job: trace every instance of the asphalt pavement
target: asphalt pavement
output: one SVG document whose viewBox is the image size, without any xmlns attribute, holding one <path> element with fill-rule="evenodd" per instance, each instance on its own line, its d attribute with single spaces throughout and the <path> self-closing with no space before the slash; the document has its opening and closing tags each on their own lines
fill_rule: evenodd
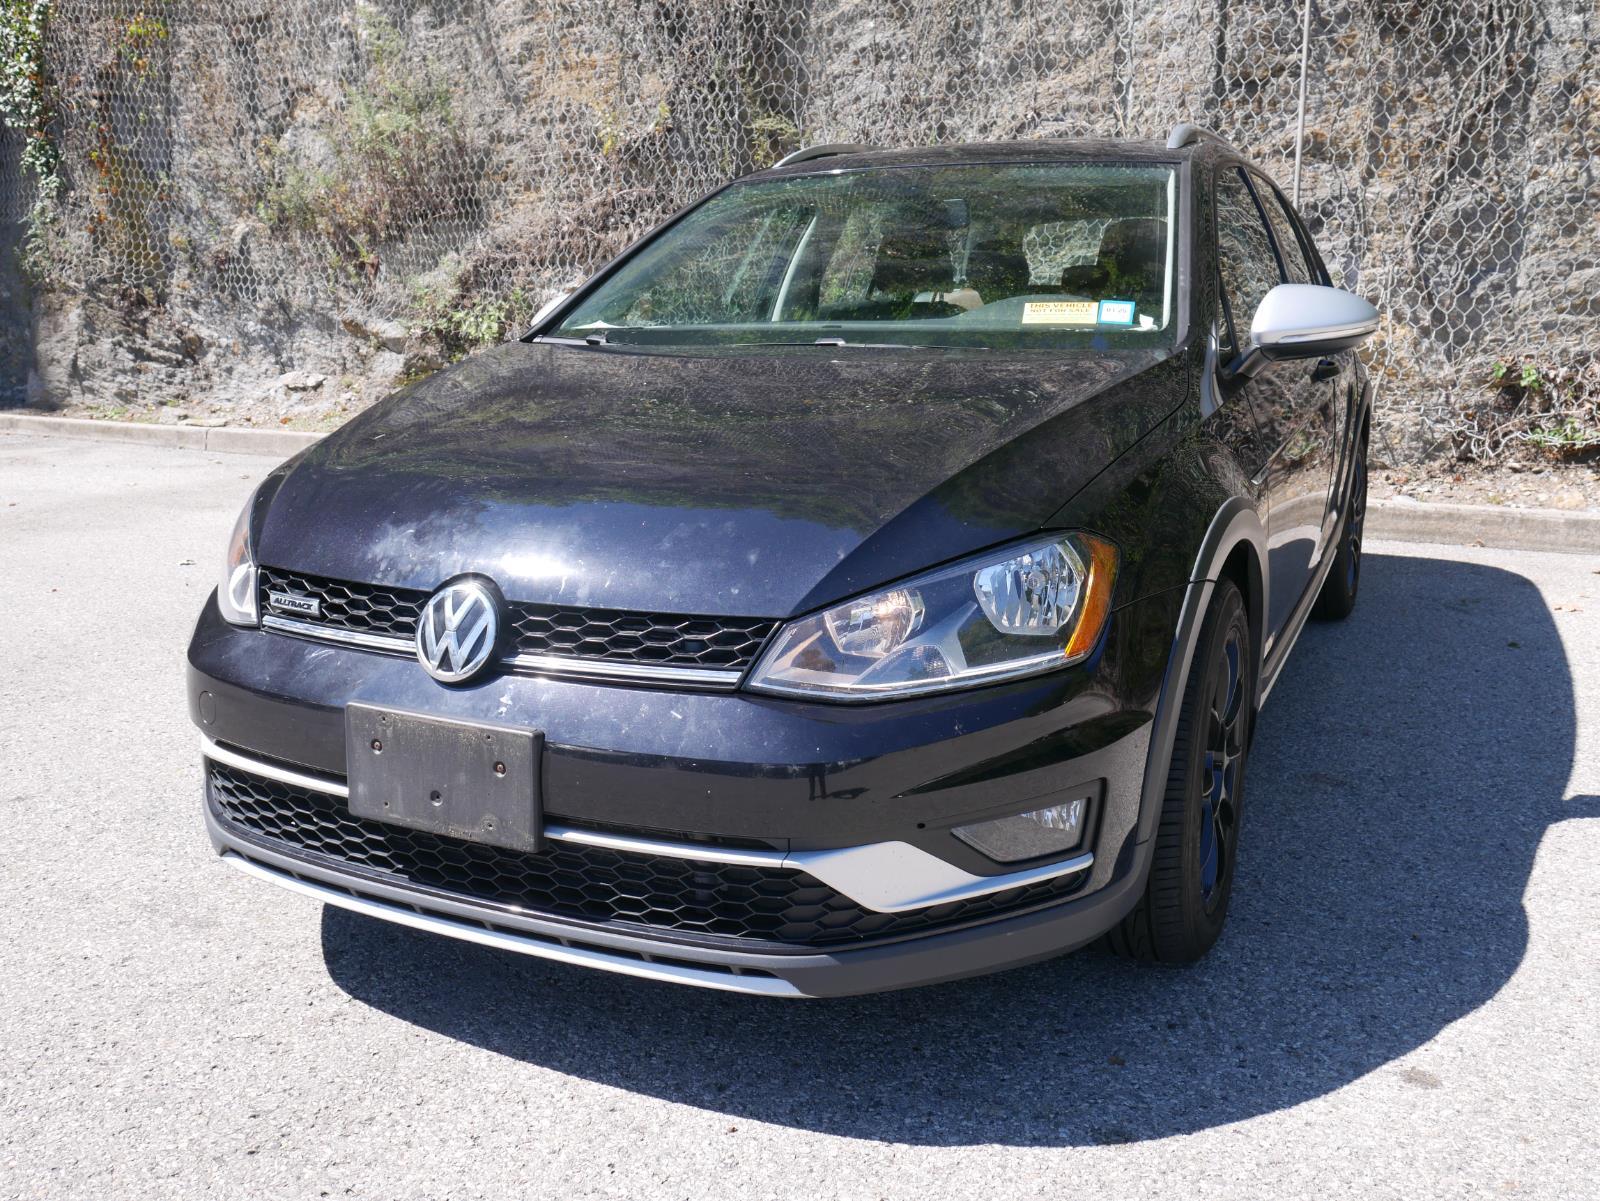
<svg viewBox="0 0 1600 1201">
<path fill-rule="evenodd" d="M 1139 968 L 1093 950 L 985 979 L 844 1002 L 772 1002 L 592 973 L 407 931 L 319 905 L 226 870 L 201 831 L 197 737 L 185 713 L 182 654 L 238 508 L 270 459 L 0 433 L 0 1196 L 11 1198 L 801 1198 L 1599 1198 L 1600 1183 L 1600 556 L 1370 544 L 1358 610 L 1345 624 L 1309 627 L 1265 710 L 1253 757 L 1235 908 L 1224 940 L 1198 968 Z"/>
</svg>

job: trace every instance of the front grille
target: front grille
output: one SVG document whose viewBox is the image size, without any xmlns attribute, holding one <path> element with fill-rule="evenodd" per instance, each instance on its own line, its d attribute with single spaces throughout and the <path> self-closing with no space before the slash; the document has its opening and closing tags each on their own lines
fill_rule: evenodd
<svg viewBox="0 0 1600 1201">
<path fill-rule="evenodd" d="M 831 947 L 948 927 L 1044 904 L 1072 893 L 1083 883 L 1084 873 L 968 900 L 899 914 L 872 913 L 804 872 L 791 869 L 726 864 L 551 841 L 538 853 L 517 852 L 354 817 L 343 798 L 274 781 L 214 762 L 208 764 L 208 797 L 216 815 L 287 852 L 357 870 L 377 880 L 425 887 L 508 909 L 695 941 L 755 940 L 772 950 Z"/>
<path fill-rule="evenodd" d="M 312 598 L 320 602 L 318 615 L 313 617 L 291 612 L 284 614 L 295 620 L 356 632 L 397 637 L 409 640 L 415 637 L 417 619 L 430 594 L 422 590 L 386 588 L 291 572 L 263 566 L 259 571 L 260 613 L 274 613 L 268 597 L 271 592 L 281 592 Z"/>
<path fill-rule="evenodd" d="M 518 602 L 509 605 L 510 653 L 671 668 L 703 668 L 736 671 L 750 666 L 778 622 L 770 619 L 688 616 L 646 612 L 556 606 Z M 320 611 L 315 617 L 289 612 L 282 614 L 299 622 L 342 630 L 409 640 L 415 637 L 417 619 L 430 594 L 424 590 L 382 587 L 263 567 L 259 575 L 261 613 L 275 613 L 268 596 L 273 591 L 317 599 Z"/>
<path fill-rule="evenodd" d="M 743 669 L 752 663 L 776 622 L 758 619 L 682 617 L 660 614 L 588 609 L 578 610 L 528 604 L 510 605 L 517 652 L 675 667 Z"/>
</svg>

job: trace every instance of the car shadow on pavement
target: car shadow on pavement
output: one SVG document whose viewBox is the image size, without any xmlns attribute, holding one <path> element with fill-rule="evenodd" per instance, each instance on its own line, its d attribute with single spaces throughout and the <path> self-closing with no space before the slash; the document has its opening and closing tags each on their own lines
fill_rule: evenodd
<svg viewBox="0 0 1600 1201">
<path fill-rule="evenodd" d="M 1522 899 L 1540 837 L 1553 822 L 1600 813 L 1600 797 L 1564 798 L 1576 742 L 1573 689 L 1562 644 L 1540 592 L 1521 575 L 1451 560 L 1368 555 L 1358 611 L 1342 625 L 1309 627 L 1266 709 L 1255 746 L 1234 908 L 1225 938 L 1203 964 L 1182 970 L 1129 964 L 1095 949 L 987 978 L 879 996 L 827 1002 L 784 1002 L 699 991 L 566 967 L 412 931 L 329 907 L 323 916 L 324 957 L 334 981 L 356 999 L 420 1027 L 561 1073 L 750 1120 L 860 1138 L 928 1145 L 1121 1143 L 1201 1130 L 1308 1101 L 1394 1062 L 1491 999 L 1517 969 L 1528 939 Z"/>
</svg>

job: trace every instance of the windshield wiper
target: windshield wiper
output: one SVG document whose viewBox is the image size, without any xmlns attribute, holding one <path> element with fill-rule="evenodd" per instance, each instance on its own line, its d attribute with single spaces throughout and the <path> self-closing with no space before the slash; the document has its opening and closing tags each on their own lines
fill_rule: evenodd
<svg viewBox="0 0 1600 1201">
<path fill-rule="evenodd" d="M 774 341 L 711 343 L 627 343 L 631 345 L 660 345 L 684 348 L 699 348 L 703 347 L 729 349 L 757 347 L 822 347 L 826 348 L 930 350 L 943 349 L 988 350 L 992 348 L 982 345 L 941 346 L 908 343 L 853 341 L 838 337 L 826 337 L 808 341 Z M 608 330 L 597 330 L 585 334 L 581 339 L 554 335 L 537 335 L 531 341 L 577 346 L 602 347 L 618 345 L 610 340 Z"/>
<path fill-rule="evenodd" d="M 606 331 L 602 330 L 589 333 L 581 338 L 577 338 L 554 335 L 536 335 L 529 341 L 541 343 L 549 343 L 562 345 L 598 347 L 612 345 Z"/>
<path fill-rule="evenodd" d="M 926 350 L 947 349 L 988 350 L 992 348 L 982 345 L 942 345 L 881 342 L 859 342 L 836 337 L 816 339 L 812 344 L 818 346 L 843 347 L 869 349 L 903 349 Z"/>
<path fill-rule="evenodd" d="M 769 347 L 791 346 L 796 347 L 808 346 L 834 348 L 869 349 L 905 349 L 922 350 L 945 349 L 950 348 L 923 344 L 853 341 L 837 337 L 825 337 L 810 341 L 771 341 L 731 343 L 730 346 Z M 960 349 L 989 349 L 982 346 L 964 346 Z"/>
</svg>

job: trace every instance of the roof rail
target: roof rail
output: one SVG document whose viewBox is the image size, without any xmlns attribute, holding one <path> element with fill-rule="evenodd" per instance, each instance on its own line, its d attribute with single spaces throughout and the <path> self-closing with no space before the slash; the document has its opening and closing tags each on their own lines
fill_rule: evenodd
<svg viewBox="0 0 1600 1201">
<path fill-rule="evenodd" d="M 1237 152 L 1235 148 L 1224 139 L 1210 131 L 1187 122 L 1181 122 L 1173 126 L 1166 143 L 1166 149 L 1175 150 L 1202 141 L 1207 141 Z"/>
<path fill-rule="evenodd" d="M 776 168 L 787 166 L 822 158 L 864 151 L 879 149 L 869 144 L 836 143 L 819 145 L 798 149 L 785 156 L 772 166 Z"/>
</svg>

